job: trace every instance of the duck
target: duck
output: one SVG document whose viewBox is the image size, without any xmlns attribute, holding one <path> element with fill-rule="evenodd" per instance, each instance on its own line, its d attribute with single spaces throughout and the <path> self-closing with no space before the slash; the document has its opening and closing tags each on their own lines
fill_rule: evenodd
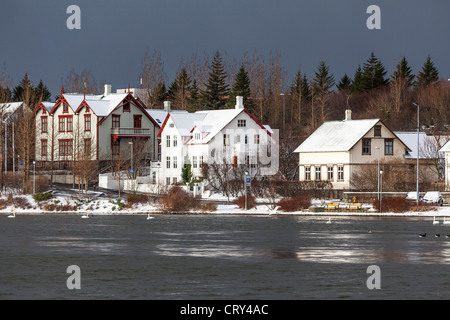
<svg viewBox="0 0 450 320">
<path fill-rule="evenodd" d="M 426 237 L 427 233 L 423 233 L 425 234 L 419 234 L 419 237 Z"/>
<path fill-rule="evenodd" d="M 440 237 L 440 234 L 435 234 L 436 239 L 437 238 Z"/>
<path fill-rule="evenodd" d="M 450 238 L 450 234 L 449 234 L 445 236 L 447 237 L 445 238 Z"/>
</svg>

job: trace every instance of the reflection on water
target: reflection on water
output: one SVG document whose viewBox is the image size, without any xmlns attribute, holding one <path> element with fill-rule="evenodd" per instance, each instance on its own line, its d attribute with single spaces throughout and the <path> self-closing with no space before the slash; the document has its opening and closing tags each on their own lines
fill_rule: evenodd
<svg viewBox="0 0 450 320">
<path fill-rule="evenodd" d="M 241 299 L 356 298 L 366 297 L 369 293 L 365 285 L 367 265 L 381 265 L 384 289 L 379 295 L 390 298 L 420 298 L 425 291 L 429 298 L 439 289 L 439 298 L 449 298 L 450 282 L 443 285 L 442 279 L 450 279 L 450 271 L 446 268 L 450 261 L 450 240 L 443 235 L 450 234 L 450 226 L 432 225 L 429 221 L 377 218 L 336 218 L 327 224 L 328 219 L 316 217 L 170 216 L 157 216 L 150 221 L 144 216 L 100 216 L 88 221 L 72 216 L 30 216 L 17 218 L 13 221 L 0 216 L 0 298 L 66 297 L 69 293 L 65 286 L 65 271 L 68 265 L 80 265 L 83 276 L 83 297 L 96 298 L 223 298 Z M 431 236 L 420 239 L 417 234 L 425 232 Z M 404 287 L 419 286 L 421 293 Z M 436 232 L 441 234 L 441 238 L 434 238 Z"/>
</svg>

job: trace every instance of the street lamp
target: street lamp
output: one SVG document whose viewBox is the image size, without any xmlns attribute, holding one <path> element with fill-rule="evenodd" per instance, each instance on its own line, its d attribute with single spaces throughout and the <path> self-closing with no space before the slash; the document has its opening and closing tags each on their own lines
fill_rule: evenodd
<svg viewBox="0 0 450 320">
<path fill-rule="evenodd" d="M 133 164 L 133 143 L 134 142 L 130 141 L 128 143 L 131 147 L 131 168 L 130 172 L 132 175 L 132 177 L 134 177 Z"/>
<path fill-rule="evenodd" d="M 379 211 L 381 214 L 382 200 L 382 179 L 383 169 L 380 169 L 379 174 L 380 172 L 380 178 L 381 182 L 380 183 L 380 191 L 379 206 Z"/>
<path fill-rule="evenodd" d="M 34 160 L 33 163 L 33 194 L 35 194 L 35 179 L 36 181 L 35 177 L 36 179 L 35 170 L 35 166 L 36 162 Z"/>
<path fill-rule="evenodd" d="M 245 171 L 245 177 L 244 181 L 245 187 L 245 210 L 247 210 L 247 181 L 248 171 Z"/>
<path fill-rule="evenodd" d="M 416 197 L 417 207 L 419 204 L 419 128 L 420 130 L 419 123 L 419 117 L 420 115 L 419 104 L 415 102 L 412 104 L 415 105 L 417 108 L 417 163 L 416 182 L 416 187 L 417 193 Z"/>
</svg>

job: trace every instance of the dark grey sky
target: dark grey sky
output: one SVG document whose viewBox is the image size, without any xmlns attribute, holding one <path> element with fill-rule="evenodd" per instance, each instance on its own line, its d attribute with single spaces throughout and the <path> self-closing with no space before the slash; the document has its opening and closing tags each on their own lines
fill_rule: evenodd
<svg viewBox="0 0 450 320">
<path fill-rule="evenodd" d="M 15 86 L 26 72 L 30 73 L 33 81 L 38 82 L 40 78 L 48 85 L 53 95 L 58 94 L 62 79 L 66 78 L 72 68 L 90 70 L 98 82 L 112 83 L 114 89 L 138 85 L 143 59 L 147 46 L 151 52 L 155 49 L 161 52 L 169 82 L 173 79 L 182 57 L 189 58 L 194 52 L 201 56 L 206 52 L 211 55 L 218 49 L 230 60 L 240 60 L 244 51 L 268 55 L 270 51 L 277 51 L 281 56 L 283 66 L 288 69 L 289 83 L 300 66 L 309 78 L 321 60 L 325 61 L 337 80 L 346 73 L 352 76 L 358 65 L 364 63 L 373 50 L 390 74 L 401 56 L 405 55 L 415 74 L 420 69 L 429 53 L 443 78 L 450 78 L 450 0 L 313 0 L 309 1 L 293 0 L 125 0 L 120 0 L 0 0 L 0 64 L 5 64 Z M 374 4 L 381 8 L 381 30 L 370 30 L 366 27 L 367 7 Z M 81 8 L 81 30 L 68 30 L 65 23 L 70 15 L 66 13 L 67 7 L 73 4 Z"/>
</svg>

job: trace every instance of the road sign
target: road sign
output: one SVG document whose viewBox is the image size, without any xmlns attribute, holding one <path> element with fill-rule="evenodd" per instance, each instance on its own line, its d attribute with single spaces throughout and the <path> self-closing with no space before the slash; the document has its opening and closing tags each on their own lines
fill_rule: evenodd
<svg viewBox="0 0 450 320">
<path fill-rule="evenodd" d="M 249 186 L 251 185 L 251 177 L 250 176 L 246 176 L 246 185 Z"/>
</svg>

